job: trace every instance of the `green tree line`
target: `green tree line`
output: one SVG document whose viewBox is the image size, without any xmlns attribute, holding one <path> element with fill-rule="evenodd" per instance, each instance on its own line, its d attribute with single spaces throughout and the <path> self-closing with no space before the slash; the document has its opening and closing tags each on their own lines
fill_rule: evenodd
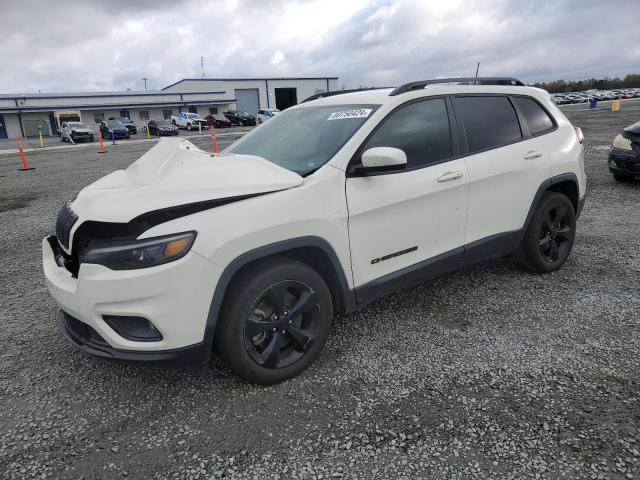
<svg viewBox="0 0 640 480">
<path fill-rule="evenodd" d="M 607 90 L 629 88 L 635 88 L 640 87 L 640 74 L 629 74 L 622 78 L 611 78 L 607 77 L 603 79 L 597 79 L 593 78 L 589 79 L 568 81 L 562 80 L 557 80 L 549 82 L 536 83 L 532 86 L 544 89 L 551 93 L 579 92 L 592 89 Z"/>
</svg>

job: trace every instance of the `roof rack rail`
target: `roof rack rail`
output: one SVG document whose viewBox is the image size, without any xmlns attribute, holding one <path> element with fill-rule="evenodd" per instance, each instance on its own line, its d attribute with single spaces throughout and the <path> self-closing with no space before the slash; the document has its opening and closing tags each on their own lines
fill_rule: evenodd
<svg viewBox="0 0 640 480">
<path fill-rule="evenodd" d="M 356 92 L 373 90 L 385 88 L 390 88 L 388 87 L 366 87 L 368 88 L 363 88 L 349 89 L 333 91 L 321 92 L 313 95 L 307 98 L 299 103 L 304 103 L 318 99 L 337 95 Z"/>
<path fill-rule="evenodd" d="M 524 83 L 517 79 L 509 77 L 462 77 L 460 78 L 452 78 L 434 79 L 410 82 L 394 89 L 389 95 L 394 96 L 408 92 L 421 89 L 428 85 L 436 84 L 455 83 L 465 83 L 475 85 L 493 85 L 524 86 Z"/>
</svg>

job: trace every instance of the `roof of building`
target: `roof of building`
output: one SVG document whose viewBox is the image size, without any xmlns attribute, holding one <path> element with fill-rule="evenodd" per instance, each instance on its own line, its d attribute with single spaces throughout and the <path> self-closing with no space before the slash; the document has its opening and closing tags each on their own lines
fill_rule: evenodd
<svg viewBox="0 0 640 480">
<path fill-rule="evenodd" d="M 186 81 L 269 81 L 288 80 L 292 81 L 299 80 L 336 80 L 340 77 L 334 76 L 323 76 L 321 77 L 278 77 L 246 78 L 184 78 L 171 84 L 167 86 L 162 88 L 161 90 L 165 90 Z"/>
<path fill-rule="evenodd" d="M 188 100 L 180 101 L 153 101 L 131 102 L 123 102 L 66 104 L 54 104 L 27 106 L 0 106 L 0 112 L 9 112 L 54 110 L 61 109 L 67 110 L 72 109 L 92 109 L 96 110 L 122 108 L 157 108 L 177 106 L 198 105 L 227 105 L 237 103 L 234 97 L 229 99 Z"/>
<path fill-rule="evenodd" d="M 164 92 L 160 90 L 151 90 L 149 91 L 132 91 L 98 92 L 79 92 L 57 93 L 26 93 L 0 94 L 0 99 L 20 99 L 24 98 L 35 99 L 51 99 L 74 98 L 88 98 L 111 97 L 149 96 L 165 96 L 206 94 L 223 94 L 227 92 L 223 91 L 208 91 L 186 92 Z"/>
<path fill-rule="evenodd" d="M 267 81 L 288 80 L 292 81 L 297 80 L 335 80 L 339 77 L 329 76 L 324 77 L 292 77 L 248 78 L 185 78 L 171 84 L 158 90 L 138 91 L 132 91 L 128 90 L 124 91 L 86 92 L 38 93 L 22 93 L 0 94 L 0 99 L 48 99 L 81 98 L 119 97 L 132 96 L 163 96 L 174 95 L 225 94 L 225 91 L 205 91 L 183 92 L 166 92 L 165 90 L 186 81 Z"/>
</svg>

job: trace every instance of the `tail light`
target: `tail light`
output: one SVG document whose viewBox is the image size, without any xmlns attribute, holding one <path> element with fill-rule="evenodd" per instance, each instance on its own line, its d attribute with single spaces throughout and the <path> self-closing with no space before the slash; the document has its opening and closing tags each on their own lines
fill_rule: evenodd
<svg viewBox="0 0 640 480">
<path fill-rule="evenodd" d="M 583 144 L 584 140 L 584 136 L 582 131 L 581 128 L 577 127 L 575 127 L 575 131 L 579 142 L 581 144 Z"/>
</svg>

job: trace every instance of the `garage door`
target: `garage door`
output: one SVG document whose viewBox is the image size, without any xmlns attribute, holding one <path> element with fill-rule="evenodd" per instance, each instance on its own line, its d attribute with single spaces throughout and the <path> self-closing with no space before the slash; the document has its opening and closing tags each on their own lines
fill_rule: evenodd
<svg viewBox="0 0 640 480">
<path fill-rule="evenodd" d="M 49 125 L 49 118 L 43 118 L 41 119 L 25 119 L 23 122 L 24 129 L 24 133 L 26 137 L 38 137 L 40 129 L 44 136 L 48 136 L 51 135 Z"/>
<path fill-rule="evenodd" d="M 245 111 L 253 115 L 256 115 L 259 108 L 259 98 L 258 89 L 235 89 L 235 94 L 237 110 L 241 111 Z"/>
</svg>

